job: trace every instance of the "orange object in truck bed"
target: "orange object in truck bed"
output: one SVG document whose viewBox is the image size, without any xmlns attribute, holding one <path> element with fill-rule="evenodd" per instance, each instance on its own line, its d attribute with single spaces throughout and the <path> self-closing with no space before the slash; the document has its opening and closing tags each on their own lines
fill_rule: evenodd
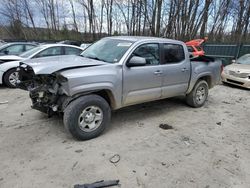
<svg viewBox="0 0 250 188">
<path fill-rule="evenodd" d="M 202 47 L 201 46 L 202 43 L 207 40 L 206 38 L 204 39 L 197 39 L 189 41 L 185 43 L 187 45 L 188 49 L 188 51 L 194 55 L 195 56 L 204 56 L 205 54 L 205 53 Z"/>
</svg>

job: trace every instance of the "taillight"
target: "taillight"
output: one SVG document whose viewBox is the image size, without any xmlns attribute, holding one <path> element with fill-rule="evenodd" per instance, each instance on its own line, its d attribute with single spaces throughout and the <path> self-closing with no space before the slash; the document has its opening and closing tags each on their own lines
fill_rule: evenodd
<svg viewBox="0 0 250 188">
<path fill-rule="evenodd" d="M 222 66 L 221 64 L 221 74 L 224 68 L 223 64 Z"/>
</svg>

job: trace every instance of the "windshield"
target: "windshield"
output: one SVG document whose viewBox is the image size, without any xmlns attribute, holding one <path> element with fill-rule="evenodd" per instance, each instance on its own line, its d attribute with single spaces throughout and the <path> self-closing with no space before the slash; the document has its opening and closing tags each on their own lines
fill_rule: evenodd
<svg viewBox="0 0 250 188">
<path fill-rule="evenodd" d="M 240 57 L 240 58 L 236 60 L 236 63 L 241 64 L 246 64 L 250 65 L 250 54 L 246 54 Z"/>
<path fill-rule="evenodd" d="M 115 63 L 119 61 L 128 49 L 132 44 L 132 41 L 116 39 L 106 38 L 105 38 L 98 41 L 92 45 L 87 48 L 81 55 L 82 56 L 89 58 L 98 60 L 110 63 Z"/>
<path fill-rule="evenodd" d="M 19 55 L 20 57 L 24 58 L 28 58 L 35 53 L 41 50 L 42 49 L 44 48 L 42 47 L 36 47 L 23 53 Z"/>
</svg>

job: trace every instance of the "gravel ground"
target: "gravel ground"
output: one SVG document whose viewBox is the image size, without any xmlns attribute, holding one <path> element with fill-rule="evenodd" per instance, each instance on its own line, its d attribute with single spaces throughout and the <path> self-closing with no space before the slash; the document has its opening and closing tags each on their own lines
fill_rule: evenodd
<svg viewBox="0 0 250 188">
<path fill-rule="evenodd" d="M 27 92 L 15 89 L 0 88 L 0 102 L 9 101 L 5 104 L 0 104 L 0 188 L 73 188 L 73 184 L 94 182 L 99 180 L 120 179 L 121 187 L 126 188 L 174 188 L 178 187 L 189 188 L 209 188 L 226 187 L 249 188 L 250 182 L 250 91 L 233 87 L 220 85 L 210 90 L 208 101 L 204 107 L 198 109 L 187 107 L 181 98 L 168 99 L 130 107 L 114 112 L 111 125 L 103 135 L 90 141 L 80 142 L 75 140 L 65 132 L 61 118 L 56 116 L 48 119 L 46 115 L 30 108 L 30 101 Z M 120 161 L 114 165 L 109 159 L 116 154 L 120 154 Z M 162 129 L 160 124 L 166 124 L 170 125 L 169 129 Z"/>
</svg>

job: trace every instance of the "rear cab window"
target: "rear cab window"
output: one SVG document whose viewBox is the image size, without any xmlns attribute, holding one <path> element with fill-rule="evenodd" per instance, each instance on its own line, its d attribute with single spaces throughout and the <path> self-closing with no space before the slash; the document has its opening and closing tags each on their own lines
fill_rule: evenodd
<svg viewBox="0 0 250 188">
<path fill-rule="evenodd" d="M 183 46 L 178 44 L 163 44 L 163 64 L 176 63 L 183 62 L 181 61 L 185 60 L 185 55 Z"/>
</svg>

